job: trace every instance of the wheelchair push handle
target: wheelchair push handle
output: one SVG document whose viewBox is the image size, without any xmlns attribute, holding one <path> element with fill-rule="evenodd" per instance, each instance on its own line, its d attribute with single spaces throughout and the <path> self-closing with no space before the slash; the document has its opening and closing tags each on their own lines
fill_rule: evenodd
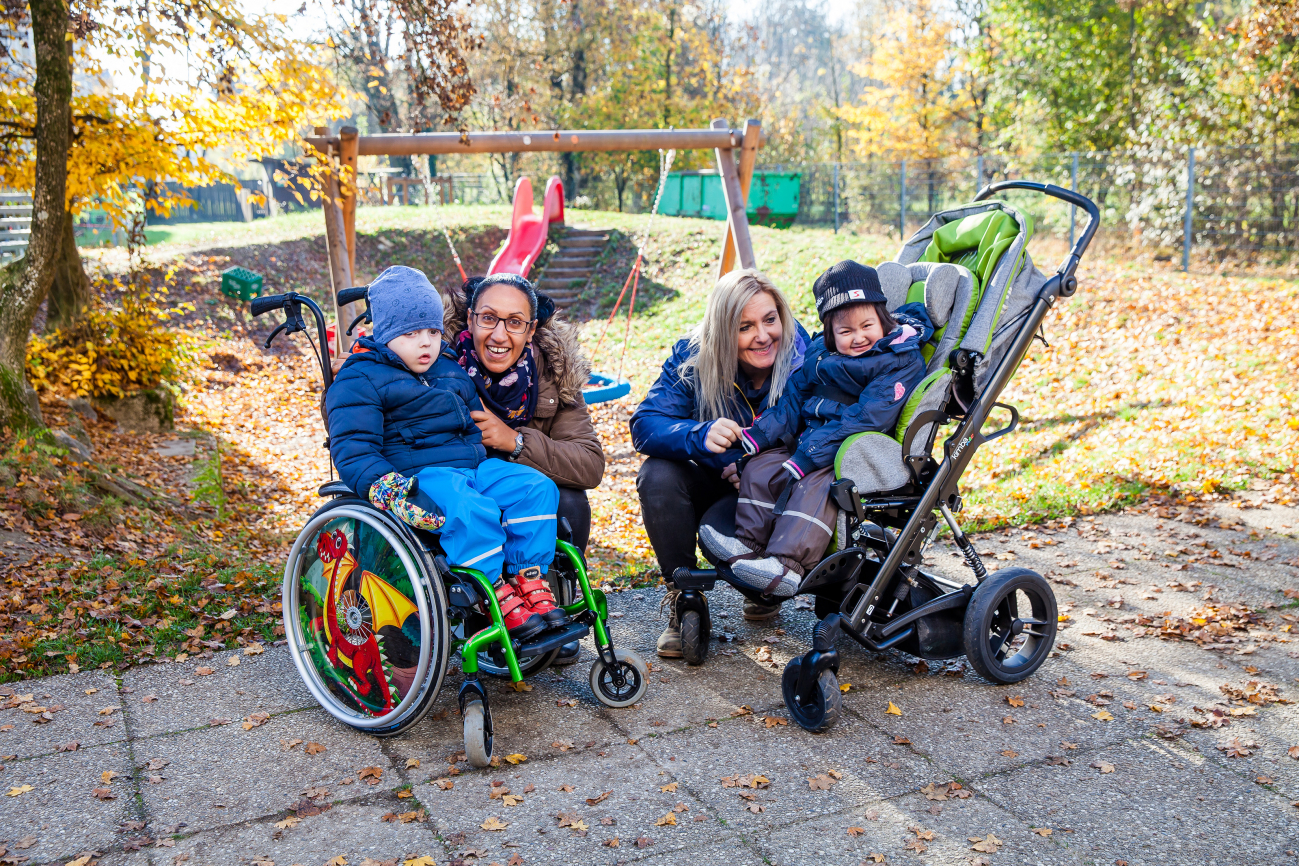
<svg viewBox="0 0 1299 866">
<path fill-rule="evenodd" d="M 281 308 L 284 304 L 287 295 L 279 294 L 281 295 L 270 295 L 253 298 L 250 303 L 250 312 L 253 317 L 258 317 L 273 310 Z"/>
<path fill-rule="evenodd" d="M 365 300 L 368 292 L 368 286 L 360 286 L 340 290 L 337 294 L 337 302 L 339 306 L 343 306 L 360 301 Z"/>
<path fill-rule="evenodd" d="M 1005 180 L 984 186 L 975 196 L 974 201 L 982 201 L 1003 190 L 1018 189 L 1034 191 L 1084 209 L 1088 215 L 1088 220 L 1065 260 L 1060 266 L 1052 280 L 1058 282 L 1058 286 L 1051 286 L 1052 292 L 1064 297 L 1071 297 L 1077 290 L 1076 268 L 1099 227 L 1100 215 L 1098 206 L 1090 199 L 1074 191 L 1051 184 L 1021 180 Z"/>
<path fill-rule="evenodd" d="M 313 351 L 321 368 L 324 387 L 327 391 L 333 380 L 332 368 L 328 362 L 328 337 L 325 316 L 318 304 L 308 296 L 293 292 L 255 298 L 250 301 L 250 314 L 255 317 L 281 308 L 285 313 L 285 320 L 274 329 L 264 342 L 263 347 L 267 349 L 280 334 L 291 334 L 308 331 L 302 312 L 304 306 L 309 310 L 314 320 L 317 339 L 313 341 Z"/>
</svg>

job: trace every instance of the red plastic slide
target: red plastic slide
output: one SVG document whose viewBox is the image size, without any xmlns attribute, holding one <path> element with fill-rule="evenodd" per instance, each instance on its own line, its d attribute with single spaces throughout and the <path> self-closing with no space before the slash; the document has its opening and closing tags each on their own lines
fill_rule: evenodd
<svg viewBox="0 0 1299 866">
<path fill-rule="evenodd" d="M 539 216 L 533 212 L 534 203 L 532 187 L 529 177 L 520 177 L 517 181 L 513 199 L 512 226 L 504 247 L 491 262 L 488 273 L 511 273 L 526 276 L 546 243 L 548 227 L 551 222 L 564 223 L 564 196 L 562 180 L 557 176 L 552 176 L 547 182 L 543 203 L 543 213 Z"/>
</svg>

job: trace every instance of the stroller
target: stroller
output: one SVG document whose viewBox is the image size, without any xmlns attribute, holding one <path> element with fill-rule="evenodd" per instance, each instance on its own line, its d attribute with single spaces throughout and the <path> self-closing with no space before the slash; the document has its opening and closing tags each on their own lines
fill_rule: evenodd
<svg viewBox="0 0 1299 866">
<path fill-rule="evenodd" d="M 813 594 L 818 618 L 811 651 L 788 662 L 782 677 L 783 698 L 792 717 L 806 730 L 819 733 L 835 725 L 841 710 L 836 643 L 842 631 L 872 652 L 896 647 L 924 659 L 943 660 L 964 654 L 979 675 L 1005 685 L 1028 677 L 1048 658 L 1057 630 L 1057 604 L 1045 577 L 1026 568 L 1006 568 L 990 573 L 954 518 L 963 507 L 958 482 L 979 446 L 1016 430 L 1018 410 L 996 400 L 1015 373 L 1055 299 L 1075 294 L 1075 271 L 1099 224 L 1099 210 L 1088 198 L 1053 185 L 1010 180 L 984 187 L 970 205 L 938 214 L 905 243 L 896 260 L 876 268 L 890 308 L 921 300 L 938 330 L 924 348 L 928 373 L 908 398 L 893 435 L 866 432 L 849 437 L 837 452 L 832 496 L 838 512 L 830 551 L 800 584 L 796 594 Z M 1028 217 L 989 196 L 1010 188 L 1036 191 L 1086 210 L 1090 220 L 1057 272 L 1049 279 L 1035 268 L 1025 248 L 1033 227 Z M 724 563 L 713 569 L 678 569 L 672 578 L 686 662 L 701 665 L 709 649 L 710 621 L 704 592 L 723 579 L 751 600 L 770 605 L 774 600 L 737 581 Z M 923 551 L 936 537 L 942 517 L 974 577 L 974 583 L 957 583 L 922 570 Z M 940 425 L 957 422 L 938 462 L 931 453 Z M 995 407 L 1009 412 L 1009 422 L 991 433 L 981 431 Z"/>
<path fill-rule="evenodd" d="M 339 479 L 321 485 L 318 494 L 329 499 L 309 519 L 292 546 L 285 568 L 282 596 L 285 635 L 298 671 L 310 692 L 326 711 L 347 726 L 384 738 L 406 731 L 426 715 L 440 691 L 452 650 L 459 650 L 464 680 L 458 692 L 466 757 L 473 766 L 486 767 L 491 762 L 494 738 L 487 691 L 479 678 L 479 672 L 518 681 L 551 665 L 563 645 L 594 631 L 598 655 L 588 678 L 595 698 L 608 707 L 627 707 L 640 700 L 649 686 L 648 666 L 634 651 L 614 648 L 607 626 L 607 604 L 604 594 L 590 585 L 583 553 L 572 543 L 572 528 L 561 519 L 550 583 L 558 604 L 572 618 L 568 624 L 547 630 L 521 643 L 507 633 L 489 575 L 447 563 L 436 534 L 413 528 L 357 496 Z M 264 342 L 267 349 L 280 334 L 308 333 L 302 307 L 312 314 L 321 350 L 328 345 L 325 317 L 311 298 L 293 292 L 252 299 L 252 316 L 283 309 L 286 318 Z M 338 292 L 339 307 L 366 299 L 366 310 L 347 331 L 371 316 L 365 286 Z M 317 351 L 326 391 L 334 378 L 326 357 Z"/>
</svg>

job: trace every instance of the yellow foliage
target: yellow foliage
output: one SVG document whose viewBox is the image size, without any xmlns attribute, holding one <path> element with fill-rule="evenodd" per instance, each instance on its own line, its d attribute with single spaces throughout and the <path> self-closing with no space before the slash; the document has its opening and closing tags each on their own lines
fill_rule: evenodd
<svg viewBox="0 0 1299 866">
<path fill-rule="evenodd" d="M 26 365 L 28 378 L 34 389 L 76 396 L 121 397 L 127 392 L 181 384 L 188 380 L 193 363 L 193 350 L 189 336 L 162 324 L 176 311 L 161 308 L 159 294 L 127 290 L 121 307 L 110 307 L 100 299 L 104 292 L 95 292 L 96 298 L 82 320 L 69 329 L 32 337 L 27 346 Z M 121 288 L 121 280 L 113 279 L 108 288 Z"/>
</svg>

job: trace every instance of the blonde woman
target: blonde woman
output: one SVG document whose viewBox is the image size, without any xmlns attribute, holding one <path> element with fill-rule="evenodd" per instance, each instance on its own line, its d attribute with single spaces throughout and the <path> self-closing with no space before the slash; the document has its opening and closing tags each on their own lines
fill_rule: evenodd
<svg viewBox="0 0 1299 866">
<path fill-rule="evenodd" d="M 646 530 L 671 595 L 670 577 L 679 566 L 696 567 L 697 528 L 705 523 L 728 535 L 733 531 L 739 478 L 735 462 L 743 452 L 738 446 L 739 431 L 779 399 L 791 374 L 801 367 L 809 336 L 795 318 L 782 292 L 763 274 L 752 269 L 730 272 L 718 281 L 709 297 L 703 321 L 676 344 L 659 377 L 629 422 L 634 448 L 647 457 L 638 473 L 637 486 Z M 674 614 L 657 644 L 660 657 L 681 657 L 680 631 Z M 745 602 L 745 619 L 762 620 L 775 616 L 780 607 Z"/>
</svg>

